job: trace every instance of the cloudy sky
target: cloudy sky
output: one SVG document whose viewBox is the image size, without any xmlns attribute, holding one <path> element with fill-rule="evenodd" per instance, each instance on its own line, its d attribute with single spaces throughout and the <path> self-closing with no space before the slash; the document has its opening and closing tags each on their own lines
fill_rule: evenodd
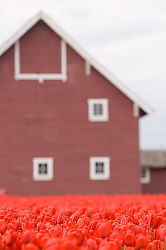
<svg viewBox="0 0 166 250">
<path fill-rule="evenodd" d="M 82 46 L 120 79 L 151 106 L 155 109 L 155 113 L 148 117 L 142 118 L 140 122 L 140 146 L 144 149 L 166 149 L 166 59 L 166 0 L 30 0 L 26 1 L 20 0 L 0 0 L 0 45 L 7 39 L 30 18 L 40 10 L 44 10 L 48 14 Z"/>
</svg>

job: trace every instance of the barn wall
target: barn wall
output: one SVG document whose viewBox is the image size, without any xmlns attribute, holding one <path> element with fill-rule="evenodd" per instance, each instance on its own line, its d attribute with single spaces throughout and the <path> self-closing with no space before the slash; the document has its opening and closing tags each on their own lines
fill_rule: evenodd
<svg viewBox="0 0 166 250">
<path fill-rule="evenodd" d="M 65 82 L 55 80 L 49 81 L 45 81 L 42 85 L 37 81 L 23 80 L 15 81 L 14 76 L 14 47 L 11 47 L 0 59 L 0 98 L 1 102 L 0 109 L 0 165 L 1 171 L 0 184 L 0 188 L 7 188 L 10 194 L 23 194 L 27 195 L 38 194 L 42 195 L 51 194 L 82 194 L 91 193 L 95 194 L 100 193 L 112 194 L 119 193 L 141 193 L 139 154 L 138 131 L 138 119 L 133 117 L 133 104 L 118 90 L 105 79 L 93 68 L 90 76 L 85 75 L 85 61 L 69 46 L 67 46 L 67 81 Z M 21 72 L 59 72 L 60 59 L 59 50 L 60 42 L 60 38 L 44 24 L 40 22 L 26 34 L 21 40 Z M 104 181 L 95 181 L 89 180 L 89 156 L 109 156 L 111 160 L 110 172 L 111 176 L 110 180 Z M 33 181 L 32 174 L 32 161 L 33 157 L 54 157 L 54 180 L 42 182 L 40 181 Z M 92 122 L 88 121 L 88 98 L 109 98 L 109 122 Z"/>
<path fill-rule="evenodd" d="M 151 168 L 150 171 L 151 179 L 149 184 L 143 184 L 143 185 L 142 189 L 143 193 L 153 193 L 151 194 L 160 193 L 166 193 L 166 168 Z"/>
</svg>

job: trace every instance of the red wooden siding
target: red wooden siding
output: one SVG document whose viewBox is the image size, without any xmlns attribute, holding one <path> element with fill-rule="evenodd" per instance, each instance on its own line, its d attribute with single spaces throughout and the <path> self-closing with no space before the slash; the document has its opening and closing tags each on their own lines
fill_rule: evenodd
<svg viewBox="0 0 166 250">
<path fill-rule="evenodd" d="M 92 67 L 92 72 L 90 76 L 85 75 L 85 61 L 71 48 L 67 45 L 67 82 L 57 81 L 59 80 L 45 81 L 42 85 L 38 81 L 28 80 L 23 80 L 15 81 L 14 76 L 14 47 L 10 48 L 4 55 L 0 57 L 0 98 L 1 102 L 0 109 L 0 165 L 1 169 L 0 188 L 7 188 L 10 194 L 23 194 L 27 195 L 38 194 L 42 195 L 51 194 L 70 194 L 101 193 L 111 194 L 116 193 L 141 193 L 138 134 L 138 119 L 133 117 L 133 103 L 94 69 Z M 60 47 L 60 38 L 45 25 L 41 21 L 21 39 L 21 72 L 31 73 L 36 72 L 42 73 L 49 72 L 53 73 L 60 71 L 59 65 L 60 57 L 59 49 Z M 110 165 L 110 172 L 111 178 L 107 181 L 93 181 L 89 180 L 89 156 L 107 156 L 111 158 Z M 54 181 L 33 181 L 32 172 L 33 168 L 32 163 L 32 157 L 54 157 Z M 88 98 L 109 98 L 109 122 L 92 122 L 88 121 Z"/>
</svg>

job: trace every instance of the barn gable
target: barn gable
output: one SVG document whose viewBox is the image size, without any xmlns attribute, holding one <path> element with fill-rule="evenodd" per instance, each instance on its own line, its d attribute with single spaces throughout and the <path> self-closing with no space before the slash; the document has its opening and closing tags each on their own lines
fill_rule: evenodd
<svg viewBox="0 0 166 250">
<path fill-rule="evenodd" d="M 67 55 L 66 46 L 67 44 L 79 54 L 85 61 L 85 74 L 88 75 L 91 73 L 91 66 L 100 73 L 105 78 L 118 89 L 127 97 L 133 102 L 133 113 L 135 117 L 141 116 L 147 114 L 152 114 L 152 109 L 145 103 L 139 98 L 117 78 L 105 68 L 101 65 L 93 58 L 82 48 L 67 34 L 49 17 L 43 12 L 40 12 L 32 18 L 15 34 L 7 41 L 1 46 L 0 51 L 0 56 L 8 50 L 11 46 L 15 44 L 15 79 L 19 80 L 39 80 L 39 82 L 43 82 L 45 80 L 59 80 L 66 81 L 67 77 Z M 41 73 L 38 69 L 38 73 L 33 72 L 27 73 L 25 69 L 23 74 L 20 69 L 20 45 L 19 40 L 23 38 L 24 34 L 26 33 L 40 21 L 42 21 L 50 27 L 57 35 L 61 40 L 60 44 L 61 52 L 61 65 L 56 67 L 59 68 L 56 72 L 49 72 Z"/>
</svg>

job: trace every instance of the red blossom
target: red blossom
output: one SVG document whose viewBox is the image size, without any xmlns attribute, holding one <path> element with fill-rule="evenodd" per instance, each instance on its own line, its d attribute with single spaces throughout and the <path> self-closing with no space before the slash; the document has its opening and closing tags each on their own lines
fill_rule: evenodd
<svg viewBox="0 0 166 250">
<path fill-rule="evenodd" d="M 158 228 L 163 222 L 163 218 L 161 216 L 157 215 L 152 215 L 150 221 L 150 226 L 154 229 Z"/>
</svg>

